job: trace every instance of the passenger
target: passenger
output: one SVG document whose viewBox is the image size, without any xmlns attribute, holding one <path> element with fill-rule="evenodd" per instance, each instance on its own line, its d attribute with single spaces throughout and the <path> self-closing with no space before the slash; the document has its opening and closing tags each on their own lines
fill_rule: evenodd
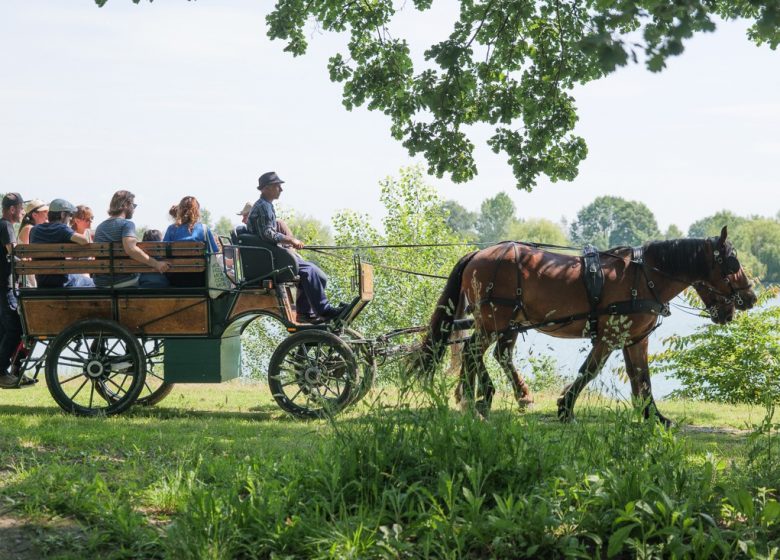
<svg viewBox="0 0 780 560">
<path fill-rule="evenodd" d="M 48 221 L 34 226 L 30 234 L 30 244 L 47 243 L 67 243 L 71 242 L 83 245 L 88 243 L 87 237 L 82 234 L 74 232 L 67 224 L 68 220 L 76 211 L 76 207 L 64 199 L 54 199 L 49 206 Z M 37 287 L 42 288 L 79 287 L 94 287 L 94 282 L 87 276 L 80 274 L 46 274 L 44 275 L 36 275 Z"/>
<path fill-rule="evenodd" d="M 70 226 L 76 233 L 83 234 L 87 239 L 91 244 L 94 236 L 91 229 L 94 218 L 94 215 L 90 207 L 83 205 L 76 205 L 76 211 L 71 218 Z"/>
<path fill-rule="evenodd" d="M 21 341 L 22 331 L 20 318 L 17 312 L 17 296 L 16 287 L 13 282 L 11 267 L 9 258 L 17 241 L 14 229 L 14 224 L 19 223 L 24 216 L 23 199 L 19 193 L 9 192 L 2 199 L 2 218 L 0 222 L 0 287 L 3 291 L 0 295 L 0 388 L 11 388 L 19 386 L 19 377 L 12 374 L 8 371 L 12 359 Z"/>
<path fill-rule="evenodd" d="M 208 251 L 212 253 L 219 253 L 219 248 L 215 238 L 210 229 L 201 222 L 200 204 L 194 196 L 185 196 L 178 205 L 175 223 L 168 227 L 163 238 L 164 242 L 185 241 L 198 241 L 206 243 Z M 200 287 L 205 286 L 205 273 L 172 273 L 168 275 L 171 285 L 182 287 Z"/>
<path fill-rule="evenodd" d="M 154 272 L 156 273 L 141 273 L 139 280 L 139 287 L 146 288 L 156 288 L 169 287 L 170 283 L 166 275 Z M 144 232 L 142 239 L 143 242 L 161 242 L 163 237 L 162 233 L 158 230 L 152 229 Z"/>
<path fill-rule="evenodd" d="M 25 215 L 21 222 L 20 228 L 17 236 L 18 244 L 29 244 L 29 237 L 31 229 L 36 225 L 44 223 L 47 221 L 48 206 L 42 201 L 38 199 L 34 199 L 25 205 Z M 35 275 L 25 275 L 20 278 L 22 287 L 36 287 Z"/>
<path fill-rule="evenodd" d="M 293 236 L 291 232 L 283 234 L 272 203 L 281 196 L 283 182 L 275 172 L 267 172 L 260 176 L 258 187 L 262 195 L 254 205 L 250 213 L 247 226 L 249 231 L 267 242 L 282 245 L 289 245 L 296 249 L 305 247 L 301 241 Z M 298 263 L 301 288 L 296 299 L 297 321 L 317 323 L 337 317 L 347 305 L 345 304 L 335 307 L 329 303 L 325 291 L 328 279 L 319 267 L 295 254 Z"/>
<path fill-rule="evenodd" d="M 236 214 L 242 217 L 241 225 L 236 226 L 233 230 L 236 236 L 248 233 L 247 226 L 248 218 L 252 208 L 252 202 L 247 202 L 244 206 L 242 210 Z M 233 242 L 237 242 L 235 238 L 232 238 Z"/>
<path fill-rule="evenodd" d="M 119 190 L 113 195 L 108 212 L 110 217 L 99 225 L 96 230 L 94 240 L 97 243 L 117 242 L 121 241 L 125 253 L 132 259 L 153 268 L 156 272 L 163 273 L 167 272 L 170 266 L 167 262 L 155 260 L 137 246 L 137 240 L 135 224 L 131 220 L 137 206 L 134 202 L 135 194 L 125 190 Z M 138 285 L 139 274 L 94 274 L 94 280 L 97 287 L 130 287 Z"/>
<path fill-rule="evenodd" d="M 94 215 L 90 207 L 83 205 L 76 205 L 76 211 L 71 218 L 70 223 L 70 227 L 77 233 L 84 235 L 87 239 L 89 244 L 93 242 L 94 233 L 91 228 L 94 217 Z M 78 275 L 82 277 L 91 279 L 91 275 L 87 273 Z M 94 260 L 92 257 L 85 257 L 80 260 Z"/>
</svg>

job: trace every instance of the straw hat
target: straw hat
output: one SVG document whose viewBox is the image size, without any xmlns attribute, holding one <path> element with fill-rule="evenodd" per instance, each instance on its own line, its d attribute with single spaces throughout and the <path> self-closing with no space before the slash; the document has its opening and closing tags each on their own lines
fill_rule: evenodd
<svg viewBox="0 0 780 560">
<path fill-rule="evenodd" d="M 248 202 L 244 205 L 243 209 L 236 215 L 248 215 L 251 211 L 253 206 L 252 203 Z"/>
<path fill-rule="evenodd" d="M 26 214 L 36 211 L 44 211 L 48 212 L 49 208 L 48 204 L 43 201 L 39 199 L 33 199 L 26 203 L 24 209 Z"/>
</svg>

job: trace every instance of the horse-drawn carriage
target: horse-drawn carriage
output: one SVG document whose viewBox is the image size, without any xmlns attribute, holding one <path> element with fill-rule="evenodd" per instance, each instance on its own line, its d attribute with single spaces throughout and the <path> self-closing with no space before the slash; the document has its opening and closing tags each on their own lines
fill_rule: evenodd
<svg viewBox="0 0 780 560">
<path fill-rule="evenodd" d="M 414 350 L 421 373 L 432 373 L 448 345 L 464 343 L 458 400 L 474 402 L 479 412 L 488 412 L 495 389 L 481 357 L 494 342 L 496 358 L 512 384 L 519 405 L 532 403 L 530 391 L 511 359 L 518 334 L 534 329 L 560 338 L 590 338 L 594 345 L 573 383 L 567 386 L 557 404 L 560 419 L 571 420 L 577 395 L 597 375 L 612 352 L 621 349 L 634 396 L 662 421 L 668 423 L 653 404 L 648 365 L 648 338 L 669 312 L 669 301 L 688 287 L 695 289 L 714 323 L 730 322 L 736 310 L 750 309 L 758 301 L 723 227 L 720 237 L 650 242 L 641 247 L 617 247 L 605 252 L 588 250 L 581 256 L 549 252 L 548 248 L 573 249 L 519 242 L 505 242 L 465 255 L 452 270 L 428 326 L 399 329 L 372 339 L 363 338 L 349 326 L 373 298 L 373 268 L 355 259 L 355 284 L 358 294 L 334 322 L 324 325 L 297 324 L 292 309 L 296 264 L 292 255 L 253 236 L 242 236 L 225 245 L 224 273 L 229 260 L 234 270 L 229 287 L 142 289 L 65 288 L 20 290 L 19 307 L 24 330 L 22 371 L 45 372 L 49 390 L 63 410 L 84 415 L 120 413 L 136 402 L 154 404 L 168 394 L 172 383 L 220 382 L 240 375 L 240 333 L 260 315 L 275 317 L 291 335 L 278 346 L 270 359 L 268 382 L 275 400 L 285 411 L 300 417 L 319 417 L 337 411 L 362 397 L 373 383 L 376 359 Z M 129 259 L 118 244 L 91 244 L 83 247 L 69 244 L 16 247 L 15 275 L 80 273 L 117 274 L 145 271 L 146 267 Z M 207 274 L 212 265 L 203 245 L 195 243 L 141 243 L 148 254 L 170 261 L 172 272 Z M 427 334 L 419 346 L 391 346 L 394 337 L 423 332 Z M 469 333 L 462 339 L 452 333 Z"/>
<path fill-rule="evenodd" d="M 285 411 L 300 417 L 317 417 L 336 412 L 363 396 L 373 381 L 373 361 L 360 344 L 349 343 L 362 338 L 349 326 L 373 298 L 373 273 L 371 265 L 355 260 L 353 284 L 358 294 L 335 321 L 323 325 L 297 324 L 293 307 L 298 269 L 295 258 L 282 248 L 265 244 L 254 236 L 240 236 L 224 242 L 224 260 L 208 254 L 205 244 L 194 242 L 138 243 L 150 256 L 170 262 L 170 272 L 203 275 L 203 287 L 129 288 L 20 288 L 19 309 L 24 334 L 13 367 L 35 381 L 43 368 L 50 394 L 65 411 L 81 415 L 108 415 L 121 413 L 134 404 L 154 405 L 168 395 L 175 383 L 218 383 L 241 375 L 241 333 L 256 317 L 271 316 L 290 334 L 275 351 L 270 360 L 268 380 L 274 398 Z M 95 243 L 82 246 L 74 244 L 34 244 L 17 246 L 14 251 L 14 278 L 32 274 L 122 274 L 152 272 L 150 268 L 127 257 L 120 243 Z"/>
</svg>

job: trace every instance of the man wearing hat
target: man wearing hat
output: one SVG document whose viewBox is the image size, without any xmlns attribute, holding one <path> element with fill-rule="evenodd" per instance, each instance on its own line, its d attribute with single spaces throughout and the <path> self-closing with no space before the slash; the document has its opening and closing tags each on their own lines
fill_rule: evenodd
<svg viewBox="0 0 780 560">
<path fill-rule="evenodd" d="M 67 225 L 72 215 L 76 213 L 77 208 L 65 199 L 54 199 L 48 206 L 48 222 L 35 225 L 30 234 L 30 243 L 67 243 L 72 242 L 82 245 L 86 245 L 89 241 L 86 235 L 77 233 Z M 35 275 L 38 288 L 75 287 L 94 287 L 94 283 L 91 278 L 78 274 L 61 274 L 57 275 Z"/>
<path fill-rule="evenodd" d="M 0 281 L 0 388 L 10 388 L 19 386 L 19 378 L 7 372 L 13 356 L 21 340 L 22 331 L 20 319 L 17 310 L 17 296 L 12 276 L 11 265 L 9 258 L 17 241 L 14 229 L 14 224 L 19 223 L 24 215 L 24 202 L 22 196 L 18 193 L 11 192 L 6 194 L 2 199 L 2 219 L 0 219 Z"/>
<path fill-rule="evenodd" d="M 305 245 L 288 230 L 283 232 L 276 217 L 273 202 L 279 198 L 283 190 L 282 186 L 283 182 L 275 172 L 267 172 L 260 176 L 257 188 L 261 195 L 250 211 L 247 222 L 248 231 L 268 242 L 281 245 L 288 245 L 296 249 L 302 249 Z M 296 301 L 296 308 L 299 322 L 318 322 L 335 318 L 344 310 L 344 305 L 335 307 L 330 304 L 325 293 L 327 278 L 321 269 L 314 264 L 302 259 L 296 254 L 298 263 L 301 288 Z"/>
</svg>

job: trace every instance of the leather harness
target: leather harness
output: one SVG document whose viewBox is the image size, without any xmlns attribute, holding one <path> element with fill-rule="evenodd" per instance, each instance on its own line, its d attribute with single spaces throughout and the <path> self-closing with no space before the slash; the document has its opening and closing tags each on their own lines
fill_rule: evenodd
<svg viewBox="0 0 780 560">
<path fill-rule="evenodd" d="M 492 281 L 486 286 L 485 297 L 476 302 L 475 307 L 487 303 L 500 306 L 513 307 L 513 317 L 522 312 L 525 318 L 524 322 L 511 321 L 505 332 L 518 332 L 523 333 L 529 330 L 567 324 L 586 319 L 591 342 L 595 343 L 598 337 L 598 318 L 605 315 L 653 314 L 663 317 L 670 316 L 669 304 L 661 302 L 657 295 L 653 281 L 648 276 L 641 246 L 632 248 L 631 264 L 636 265 L 631 295 L 631 299 L 610 304 L 604 307 L 600 307 L 604 284 L 604 275 L 600 260 L 600 252 L 590 244 L 584 248 L 582 259 L 582 277 L 590 307 L 589 312 L 548 320 L 533 324 L 528 324 L 523 301 L 522 274 L 518 242 L 504 242 L 505 247 L 497 261 Z M 513 263 L 516 270 L 516 290 L 514 299 L 493 296 L 492 294 L 503 259 L 511 248 L 513 252 Z M 645 283 L 654 299 L 638 299 L 638 290 L 640 276 L 644 277 Z M 644 336 L 656 329 L 658 325 Z"/>
</svg>

